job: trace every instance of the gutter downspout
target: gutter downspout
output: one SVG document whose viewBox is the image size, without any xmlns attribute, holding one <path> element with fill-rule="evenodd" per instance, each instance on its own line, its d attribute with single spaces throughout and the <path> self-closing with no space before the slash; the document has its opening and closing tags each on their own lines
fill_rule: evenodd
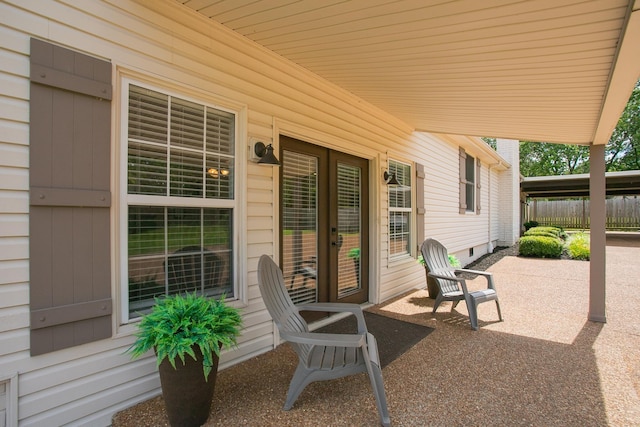
<svg viewBox="0 0 640 427">
<path fill-rule="evenodd" d="M 488 171 L 488 207 L 489 205 L 488 213 L 488 234 L 487 253 L 493 253 L 494 248 L 492 243 L 491 236 L 491 218 L 493 210 L 492 208 L 491 189 L 491 171 L 495 164 L 489 164 Z"/>
<path fill-rule="evenodd" d="M 491 171 L 494 167 L 501 166 L 503 162 L 499 161 L 496 163 L 489 164 L 488 171 L 488 207 L 489 205 L 488 214 L 488 236 L 487 249 L 487 253 L 493 253 L 494 249 L 495 249 L 492 242 L 491 233 L 491 221 L 493 209 L 492 210 L 491 187 Z"/>
</svg>

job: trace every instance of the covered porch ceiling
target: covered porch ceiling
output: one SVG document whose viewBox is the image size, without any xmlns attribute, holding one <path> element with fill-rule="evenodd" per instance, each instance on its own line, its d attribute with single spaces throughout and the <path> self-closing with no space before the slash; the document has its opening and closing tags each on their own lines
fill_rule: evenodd
<svg viewBox="0 0 640 427">
<path fill-rule="evenodd" d="M 578 144 L 606 144 L 640 74 L 640 1 L 636 0 L 310 0 L 175 0 L 309 70 L 409 124 L 416 131 Z"/>
</svg>

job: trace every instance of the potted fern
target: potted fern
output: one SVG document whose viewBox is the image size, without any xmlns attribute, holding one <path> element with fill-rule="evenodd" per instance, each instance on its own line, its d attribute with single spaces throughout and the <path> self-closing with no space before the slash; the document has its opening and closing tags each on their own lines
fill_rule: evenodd
<svg viewBox="0 0 640 427">
<path fill-rule="evenodd" d="M 174 295 L 163 298 L 156 298 L 156 303 L 149 314 L 144 315 L 138 326 L 137 339 L 128 351 L 136 359 L 151 349 L 155 351 L 167 414 L 172 426 L 199 426 L 206 422 L 209 415 L 221 349 L 235 345 L 240 332 L 241 320 L 239 310 L 226 304 L 223 296 L 219 299 L 205 297 L 194 294 Z"/>
</svg>

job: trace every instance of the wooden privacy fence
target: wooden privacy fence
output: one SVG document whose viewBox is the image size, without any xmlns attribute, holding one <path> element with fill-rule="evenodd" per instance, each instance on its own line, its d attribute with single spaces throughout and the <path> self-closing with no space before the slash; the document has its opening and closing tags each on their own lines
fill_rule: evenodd
<svg viewBox="0 0 640 427">
<path fill-rule="evenodd" d="M 557 199 L 545 200 L 532 199 L 529 203 L 527 221 L 537 221 L 540 225 L 559 226 L 565 228 L 590 229 L 590 221 L 589 198 L 582 199 L 566 200 Z M 606 229 L 611 230 L 620 230 L 635 231 L 640 230 L 640 198 L 636 196 L 620 196 L 606 199 Z"/>
</svg>

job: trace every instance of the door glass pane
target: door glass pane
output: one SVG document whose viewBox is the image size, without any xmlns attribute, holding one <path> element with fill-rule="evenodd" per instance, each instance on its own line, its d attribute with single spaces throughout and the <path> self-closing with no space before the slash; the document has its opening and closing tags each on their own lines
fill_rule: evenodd
<svg viewBox="0 0 640 427">
<path fill-rule="evenodd" d="M 338 299 L 361 289 L 360 275 L 361 271 L 360 263 L 361 227 L 360 217 L 361 203 L 361 171 L 359 167 L 338 163 L 337 170 L 338 230 Z"/>
<path fill-rule="evenodd" d="M 283 228 L 282 232 L 283 258 L 282 262 L 284 279 L 293 302 L 297 304 L 313 302 L 317 302 L 316 264 L 318 252 L 317 176 L 318 166 L 318 161 L 316 157 L 284 150 L 283 155 L 282 168 L 283 180 L 282 184 Z"/>
</svg>

